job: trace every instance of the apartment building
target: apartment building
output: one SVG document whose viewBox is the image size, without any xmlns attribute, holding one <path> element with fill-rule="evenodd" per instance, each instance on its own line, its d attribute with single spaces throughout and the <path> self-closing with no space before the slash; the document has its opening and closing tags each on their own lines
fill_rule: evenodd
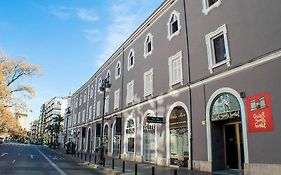
<svg viewBox="0 0 281 175">
<path fill-rule="evenodd" d="M 50 131 L 52 130 L 47 128 L 55 123 L 55 118 L 59 116 L 63 118 L 64 118 L 64 113 L 67 106 L 68 96 L 64 97 L 55 97 L 50 100 L 51 101 L 46 102 L 44 107 L 42 105 L 42 111 L 44 108 L 44 113 L 43 116 L 45 116 L 44 122 L 45 120 L 44 127 L 44 139 L 49 141 L 50 143 L 51 141 L 52 135 L 50 134 L 54 131 Z M 61 125 L 65 124 L 62 121 Z"/>
<path fill-rule="evenodd" d="M 210 172 L 231 169 L 242 171 L 246 174 L 265 174 L 269 171 L 273 174 L 278 174 L 281 170 L 280 145 L 279 136 L 281 132 L 280 127 L 279 107 L 281 104 L 279 75 L 280 77 L 281 55 L 281 26 L 278 22 L 281 14 L 279 1 L 257 1 L 251 2 L 239 0 L 202 0 L 198 1 L 178 0 L 166 0 L 161 5 L 113 54 L 88 81 L 72 95 L 70 108 L 71 112 L 69 129 L 77 143 L 79 151 L 92 153 L 100 147 L 100 138 L 102 132 L 105 149 L 105 153 L 113 157 L 170 166 L 184 166 L 193 169 Z M 106 91 L 104 95 L 99 88 L 106 77 L 112 85 Z M 103 115 L 105 120 L 101 127 Z"/>
</svg>

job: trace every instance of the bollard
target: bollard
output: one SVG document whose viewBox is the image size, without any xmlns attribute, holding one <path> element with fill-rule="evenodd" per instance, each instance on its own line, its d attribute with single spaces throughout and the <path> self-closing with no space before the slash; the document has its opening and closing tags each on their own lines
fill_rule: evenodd
<svg viewBox="0 0 281 175">
<path fill-rule="evenodd" d="M 105 158 L 103 158 L 103 167 L 105 167 Z"/>
<path fill-rule="evenodd" d="M 96 164 L 97 158 L 95 154 L 94 161 L 95 165 Z"/>
<path fill-rule="evenodd" d="M 81 161 L 83 158 L 83 152 L 81 152 Z"/>
<path fill-rule="evenodd" d="M 112 160 L 112 169 L 114 169 L 114 157 Z"/>
<path fill-rule="evenodd" d="M 174 175 L 177 175 L 177 170 L 174 170 Z"/>
<path fill-rule="evenodd" d="M 135 165 L 135 175 L 137 175 L 137 162 Z"/>
<path fill-rule="evenodd" d="M 155 168 L 156 167 L 152 166 L 152 175 L 155 175 Z"/>
<path fill-rule="evenodd" d="M 91 162 L 91 154 L 89 154 L 89 162 Z"/>
<path fill-rule="evenodd" d="M 123 161 L 123 165 L 122 170 L 123 168 L 123 174 L 125 171 L 125 161 Z"/>
<path fill-rule="evenodd" d="M 85 162 L 87 159 L 87 153 L 85 153 Z"/>
</svg>

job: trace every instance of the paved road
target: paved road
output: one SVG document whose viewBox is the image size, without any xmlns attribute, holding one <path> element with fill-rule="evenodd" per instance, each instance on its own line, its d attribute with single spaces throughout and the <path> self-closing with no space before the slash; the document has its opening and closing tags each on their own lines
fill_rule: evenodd
<svg viewBox="0 0 281 175">
<path fill-rule="evenodd" d="M 25 144 L 13 143 L 4 144 L 0 145 L 0 174 L 3 175 L 79 175 L 104 175 L 105 173 L 93 168 L 87 166 L 82 163 L 67 156 L 58 153 L 46 148 L 39 146 Z"/>
</svg>

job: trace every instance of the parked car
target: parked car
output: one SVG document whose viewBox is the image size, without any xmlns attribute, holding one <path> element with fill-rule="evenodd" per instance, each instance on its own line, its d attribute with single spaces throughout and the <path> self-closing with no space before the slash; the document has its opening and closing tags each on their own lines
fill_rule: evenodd
<svg viewBox="0 0 281 175">
<path fill-rule="evenodd" d="M 4 138 L 2 137 L 0 137 L 0 144 L 3 144 L 4 142 Z"/>
</svg>

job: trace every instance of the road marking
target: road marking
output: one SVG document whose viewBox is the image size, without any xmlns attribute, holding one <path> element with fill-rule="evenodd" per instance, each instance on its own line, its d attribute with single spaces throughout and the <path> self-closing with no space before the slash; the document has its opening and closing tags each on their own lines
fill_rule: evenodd
<svg viewBox="0 0 281 175">
<path fill-rule="evenodd" d="M 68 175 L 66 173 L 53 162 L 42 152 L 36 147 L 35 149 L 50 163 L 61 175 Z"/>
<path fill-rule="evenodd" d="M 3 157 L 5 155 L 9 154 L 8 153 L 4 153 L 0 156 Z"/>
<path fill-rule="evenodd" d="M 14 164 L 16 160 L 14 160 L 13 159 L 12 164 Z"/>
<path fill-rule="evenodd" d="M 34 155 L 29 155 L 32 160 L 34 157 Z"/>
</svg>

